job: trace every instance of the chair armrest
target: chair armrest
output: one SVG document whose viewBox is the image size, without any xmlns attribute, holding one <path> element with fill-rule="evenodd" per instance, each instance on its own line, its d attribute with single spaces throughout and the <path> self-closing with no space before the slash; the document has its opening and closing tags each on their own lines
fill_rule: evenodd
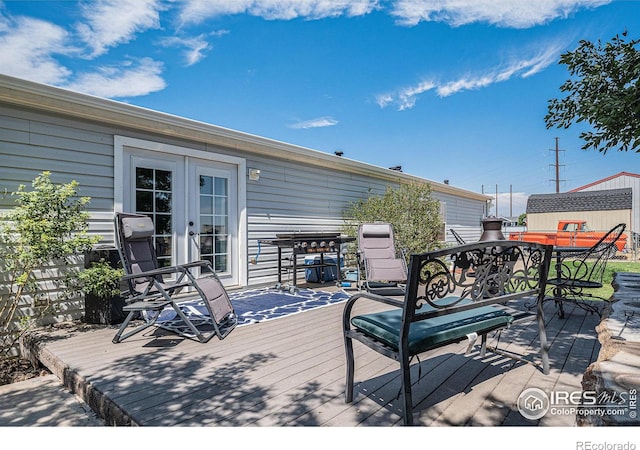
<svg viewBox="0 0 640 450">
<path fill-rule="evenodd" d="M 182 269 L 188 269 L 196 267 L 199 267 L 210 266 L 210 262 L 205 260 L 199 260 L 179 265 L 174 267 L 179 270 Z"/>
<path fill-rule="evenodd" d="M 122 279 L 124 281 L 128 281 L 140 278 L 152 278 L 158 275 L 163 275 L 182 272 L 176 267 L 172 266 L 170 267 L 166 267 L 138 273 L 124 275 Z"/>
<path fill-rule="evenodd" d="M 361 299 L 371 300 L 377 302 L 393 306 L 401 309 L 404 305 L 404 301 L 368 292 L 362 292 L 352 296 L 348 299 L 343 312 L 343 330 L 349 330 L 351 326 L 350 324 L 351 312 L 356 302 Z"/>
</svg>

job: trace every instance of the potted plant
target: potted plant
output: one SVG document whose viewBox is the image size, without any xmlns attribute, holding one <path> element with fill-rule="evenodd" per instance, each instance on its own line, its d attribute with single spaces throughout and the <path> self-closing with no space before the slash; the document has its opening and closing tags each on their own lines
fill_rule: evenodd
<svg viewBox="0 0 640 450">
<path fill-rule="evenodd" d="M 81 271 L 77 275 L 77 288 L 85 294 L 85 314 L 84 319 L 86 323 L 103 324 L 112 324 L 121 323 L 124 319 L 124 314 L 122 308 L 125 303 L 124 299 L 121 295 L 121 282 L 124 272 L 121 268 L 114 268 L 107 262 L 103 258 L 98 261 L 90 263 L 88 267 Z"/>
</svg>

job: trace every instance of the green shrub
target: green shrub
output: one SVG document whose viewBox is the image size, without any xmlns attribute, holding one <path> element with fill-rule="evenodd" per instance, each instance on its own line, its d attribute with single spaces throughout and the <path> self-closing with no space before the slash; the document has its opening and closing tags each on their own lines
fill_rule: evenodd
<svg viewBox="0 0 640 450">
<path fill-rule="evenodd" d="M 441 248 L 443 244 L 443 223 L 440 211 L 440 202 L 432 196 L 431 189 L 428 184 L 406 184 L 397 188 L 389 187 L 383 195 L 370 197 L 353 203 L 342 213 L 345 223 L 342 232 L 350 236 L 357 236 L 358 226 L 362 223 L 381 221 L 390 223 L 394 231 L 396 247 L 404 251 L 407 258 L 413 253 L 420 253 Z"/>
<path fill-rule="evenodd" d="M 74 180 L 67 184 L 54 184 L 50 179 L 50 172 L 44 172 L 32 181 L 33 191 L 27 191 L 24 185 L 19 186 L 18 191 L 11 194 L 16 197 L 16 207 L 3 215 L 0 224 L 0 270 L 3 274 L 3 286 L 0 295 L 0 357 L 9 353 L 21 335 L 37 323 L 39 319 L 52 312 L 51 285 L 47 287 L 45 281 L 51 283 L 51 275 L 48 271 L 65 272 L 73 267 L 68 257 L 86 252 L 99 240 L 98 236 L 88 236 L 88 213 L 85 209 L 90 198 L 77 196 L 78 183 Z M 55 277 L 55 289 L 59 292 L 64 292 L 63 277 Z"/>
<path fill-rule="evenodd" d="M 101 260 L 90 267 L 79 272 L 74 276 L 75 282 L 74 288 L 87 294 L 102 298 L 109 298 L 120 294 L 120 281 L 124 274 L 123 269 L 115 269 L 103 260 Z"/>
</svg>

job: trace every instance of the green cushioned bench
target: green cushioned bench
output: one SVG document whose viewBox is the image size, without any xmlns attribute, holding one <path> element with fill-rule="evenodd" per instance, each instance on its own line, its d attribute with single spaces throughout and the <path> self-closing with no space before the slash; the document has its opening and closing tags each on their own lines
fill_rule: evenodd
<svg viewBox="0 0 640 450">
<path fill-rule="evenodd" d="M 387 297 L 366 292 L 357 293 L 347 301 L 343 315 L 343 331 L 345 342 L 347 375 L 345 397 L 348 403 L 353 402 L 355 367 L 353 340 L 359 341 L 374 350 L 400 363 L 403 420 L 406 425 L 413 425 L 412 386 L 409 369 L 412 357 L 430 350 L 468 339 L 471 349 L 478 337 L 482 338 L 481 357 L 487 349 L 487 334 L 510 326 L 528 316 L 536 319 L 540 344 L 541 364 L 537 364 L 546 375 L 549 371 L 548 348 L 542 306 L 552 250 L 552 246 L 516 241 L 492 241 L 465 245 L 411 256 L 405 297 Z M 371 301 L 391 306 L 386 311 L 353 315 L 354 304 Z M 495 348 L 490 351 L 521 360 L 526 360 L 522 357 Z M 534 307 L 535 311 L 523 307 L 524 303 Z"/>
<path fill-rule="evenodd" d="M 413 355 L 451 343 L 458 342 L 465 339 L 471 334 L 483 335 L 494 330 L 507 327 L 513 322 L 514 316 L 502 309 L 491 306 L 486 306 L 470 310 L 426 319 L 412 324 L 409 330 L 408 343 L 409 353 Z M 352 325 L 370 337 L 387 345 L 397 351 L 399 347 L 399 336 L 402 320 L 402 310 L 396 309 L 390 311 L 356 316 L 351 319 Z"/>
</svg>

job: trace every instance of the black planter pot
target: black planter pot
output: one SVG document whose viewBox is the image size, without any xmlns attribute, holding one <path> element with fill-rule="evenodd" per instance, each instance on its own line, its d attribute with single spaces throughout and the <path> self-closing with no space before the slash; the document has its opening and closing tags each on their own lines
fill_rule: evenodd
<svg viewBox="0 0 640 450">
<path fill-rule="evenodd" d="M 122 296 L 117 296 L 106 298 L 89 294 L 85 294 L 85 307 L 84 322 L 92 324 L 103 324 L 110 325 L 122 323 L 126 316 L 121 309 L 125 306 L 125 300 Z M 93 264 L 103 260 L 107 262 L 112 268 L 121 268 L 120 258 L 117 249 L 111 246 L 97 246 L 91 251 L 84 254 L 85 268 L 90 268 Z"/>
<path fill-rule="evenodd" d="M 123 322 L 125 318 L 122 308 L 126 305 L 123 297 L 118 296 L 107 298 L 86 294 L 85 297 L 85 309 L 84 322 L 91 324 L 104 324 L 108 325 L 119 324 Z"/>
</svg>

